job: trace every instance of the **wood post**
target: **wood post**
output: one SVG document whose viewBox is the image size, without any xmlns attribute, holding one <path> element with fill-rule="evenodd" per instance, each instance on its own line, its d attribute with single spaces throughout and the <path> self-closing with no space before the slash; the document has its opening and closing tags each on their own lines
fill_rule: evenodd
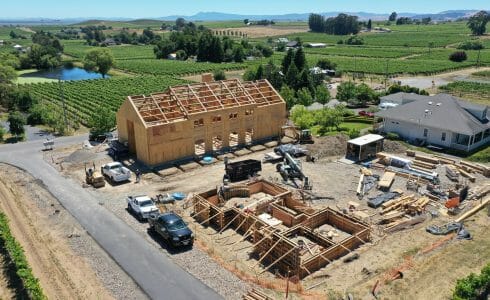
<svg viewBox="0 0 490 300">
<path fill-rule="evenodd" d="M 297 248 L 295 247 L 292 248 L 280 257 L 273 262 L 273 263 L 268 266 L 262 271 L 258 274 L 261 274 L 268 270 L 278 262 L 281 260 L 290 253 Z"/>
</svg>

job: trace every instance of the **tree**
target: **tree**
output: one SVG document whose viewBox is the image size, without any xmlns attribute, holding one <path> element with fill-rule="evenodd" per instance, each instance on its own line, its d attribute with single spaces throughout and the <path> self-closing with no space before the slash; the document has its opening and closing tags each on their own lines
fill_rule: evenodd
<svg viewBox="0 0 490 300">
<path fill-rule="evenodd" d="M 246 26 L 249 22 L 249 19 L 244 19 L 243 21 Z"/>
<path fill-rule="evenodd" d="M 315 98 L 316 96 L 316 101 L 324 106 L 331 100 L 331 95 L 328 89 L 322 84 L 316 87 L 316 91 Z"/>
<path fill-rule="evenodd" d="M 467 41 L 462 43 L 458 45 L 457 49 L 468 50 L 479 50 L 484 49 L 484 45 L 478 40 L 474 40 L 470 41 Z"/>
<path fill-rule="evenodd" d="M 362 83 L 357 86 L 356 87 L 356 99 L 363 105 L 367 104 L 366 103 L 374 100 L 376 96 L 374 92 L 367 84 L 363 83 Z"/>
<path fill-rule="evenodd" d="M 105 48 L 99 48 L 101 49 L 96 49 L 89 51 L 86 55 L 84 59 L 84 69 L 91 71 L 96 71 L 102 74 L 103 78 L 105 78 L 105 76 L 113 66 L 115 62 L 112 54 L 110 50 Z"/>
<path fill-rule="evenodd" d="M 264 69 L 262 64 L 260 64 L 257 68 L 255 75 L 255 80 L 259 80 L 264 78 L 265 74 L 264 76 Z"/>
<path fill-rule="evenodd" d="M 110 110 L 106 108 L 102 108 L 97 114 L 93 114 L 88 124 L 91 132 L 95 134 L 102 134 L 106 132 L 110 131 L 115 127 L 116 121 L 115 113 Z"/>
<path fill-rule="evenodd" d="M 301 129 L 305 129 L 309 128 L 314 125 L 315 121 L 314 115 L 309 111 L 302 105 L 295 105 L 291 110 L 291 119 L 294 123 L 297 126 Z"/>
<path fill-rule="evenodd" d="M 467 56 L 466 52 L 462 51 L 456 51 L 449 56 L 449 60 L 453 61 L 454 62 L 462 62 L 466 60 L 467 60 Z"/>
<path fill-rule="evenodd" d="M 350 81 L 346 82 L 343 82 L 338 86 L 337 91 L 337 99 L 340 101 L 347 101 L 355 98 L 356 96 L 356 87 L 354 83 Z"/>
<path fill-rule="evenodd" d="M 176 44 L 173 42 L 169 40 L 163 40 L 159 42 L 158 42 L 156 46 L 154 48 L 154 52 L 156 56 L 157 59 L 165 59 L 169 56 L 168 55 L 174 52 L 176 48 Z"/>
<path fill-rule="evenodd" d="M 370 32 L 372 28 L 372 21 L 373 20 L 369 19 L 367 24 L 367 28 Z"/>
<path fill-rule="evenodd" d="M 25 133 L 24 127 L 26 124 L 26 119 L 18 112 L 14 112 L 9 114 L 8 121 L 9 123 L 10 133 L 16 136 L 17 137 Z"/>
<path fill-rule="evenodd" d="M 397 13 L 396 12 L 392 12 L 391 15 L 390 15 L 388 20 L 391 22 L 392 22 L 396 21 L 397 17 Z"/>
<path fill-rule="evenodd" d="M 283 85 L 280 91 L 280 94 L 286 103 L 287 108 L 290 109 L 296 104 L 297 104 L 297 100 L 295 97 L 295 91 L 288 86 L 287 85 Z"/>
<path fill-rule="evenodd" d="M 0 84 L 9 84 L 17 78 L 17 74 L 15 70 L 12 67 L 0 64 Z"/>
<path fill-rule="evenodd" d="M 324 70 L 335 70 L 337 66 L 335 63 L 330 61 L 331 60 L 325 59 L 321 59 L 317 62 L 316 66 Z"/>
<path fill-rule="evenodd" d="M 309 27 L 312 32 L 318 32 L 322 33 L 325 32 L 325 19 L 322 15 L 316 14 L 310 14 L 308 21 L 308 23 Z"/>
<path fill-rule="evenodd" d="M 226 76 L 223 70 L 217 70 L 215 71 L 214 71 L 213 75 L 214 81 L 226 80 Z"/>
<path fill-rule="evenodd" d="M 298 100 L 298 104 L 305 106 L 309 106 L 313 104 L 313 99 L 310 92 L 308 88 L 301 88 L 297 93 Z"/>
<path fill-rule="evenodd" d="M 337 17 L 329 18 L 325 21 L 325 32 L 329 34 L 339 35 L 356 34 L 359 32 L 359 27 L 358 17 L 345 14 L 341 13 Z"/>
<path fill-rule="evenodd" d="M 348 38 L 345 43 L 349 45 L 363 45 L 364 43 L 363 38 L 356 35 L 353 35 Z"/>
<path fill-rule="evenodd" d="M 296 50 L 296 52 L 294 56 L 294 63 L 299 71 L 300 71 L 306 68 L 306 61 L 305 54 L 302 48 L 298 48 L 298 50 Z"/>
<path fill-rule="evenodd" d="M 175 22 L 177 29 L 178 30 L 179 30 L 185 26 L 186 24 L 186 22 L 184 18 L 178 17 L 180 18 L 177 18 Z"/>
<path fill-rule="evenodd" d="M 467 25 L 470 29 L 472 31 L 473 35 L 482 35 L 485 33 L 487 24 L 490 20 L 490 15 L 485 11 L 480 11 L 468 19 Z"/>
<path fill-rule="evenodd" d="M 295 54 L 293 49 L 291 47 L 287 52 L 282 61 L 282 70 L 285 75 L 289 69 L 290 66 L 293 61 Z"/>
<path fill-rule="evenodd" d="M 285 75 L 285 80 L 286 84 L 293 88 L 295 88 L 296 84 L 297 84 L 298 70 L 295 64 L 293 62 L 289 67 L 286 74 Z"/>
<path fill-rule="evenodd" d="M 233 60 L 238 63 L 240 63 L 244 61 L 245 55 L 244 50 L 242 45 L 238 44 L 233 47 Z"/>
<path fill-rule="evenodd" d="M 0 124 L 0 141 L 3 141 L 4 140 L 4 136 L 6 132 L 4 127 Z"/>
</svg>

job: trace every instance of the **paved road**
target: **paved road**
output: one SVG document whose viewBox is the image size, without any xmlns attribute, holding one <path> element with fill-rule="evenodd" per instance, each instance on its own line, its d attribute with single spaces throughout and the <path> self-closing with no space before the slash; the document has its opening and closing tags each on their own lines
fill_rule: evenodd
<svg viewBox="0 0 490 300">
<path fill-rule="evenodd" d="M 40 128 L 28 125 L 24 125 L 25 133 L 25 139 L 26 141 L 45 140 L 47 137 L 52 138 L 52 134 L 41 129 Z M 8 122 L 4 121 L 0 121 L 0 126 L 3 126 L 7 132 L 9 130 L 9 126 Z"/>
<path fill-rule="evenodd" d="M 41 180 L 47 188 L 78 221 L 106 252 L 125 270 L 150 298 L 155 299 L 220 299 L 221 297 L 213 290 L 176 265 L 166 256 L 120 219 L 94 201 L 91 192 L 83 188 L 77 183 L 60 175 L 54 168 L 42 159 L 42 141 L 27 142 L 0 146 L 0 162 L 8 163 L 19 167 L 27 171 L 34 177 Z M 81 144 L 88 137 L 84 136 L 59 138 L 55 142 L 55 147 L 64 145 L 77 143 Z"/>
</svg>

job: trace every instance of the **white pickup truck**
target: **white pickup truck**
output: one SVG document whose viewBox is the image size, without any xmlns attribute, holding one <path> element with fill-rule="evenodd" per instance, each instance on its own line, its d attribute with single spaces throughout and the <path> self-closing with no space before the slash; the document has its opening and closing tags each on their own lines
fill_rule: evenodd
<svg viewBox="0 0 490 300">
<path fill-rule="evenodd" d="M 159 210 L 151 198 L 142 194 L 141 196 L 127 196 L 128 207 L 127 208 L 129 212 L 136 216 L 139 221 L 143 221 L 148 219 L 151 214 L 159 214 Z"/>
<path fill-rule="evenodd" d="M 104 176 L 108 177 L 111 181 L 115 183 L 122 182 L 130 180 L 131 176 L 131 171 L 127 168 L 123 166 L 120 162 L 110 162 L 112 163 L 108 163 L 101 166 L 101 172 Z"/>
</svg>

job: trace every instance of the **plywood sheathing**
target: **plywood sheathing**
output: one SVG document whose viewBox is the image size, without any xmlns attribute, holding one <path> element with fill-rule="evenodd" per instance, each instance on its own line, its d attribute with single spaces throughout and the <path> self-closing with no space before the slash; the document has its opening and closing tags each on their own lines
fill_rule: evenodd
<svg viewBox="0 0 490 300">
<path fill-rule="evenodd" d="M 272 138 L 280 135 L 280 128 L 286 121 L 286 104 L 279 94 L 270 84 L 267 80 L 262 80 L 242 83 L 237 80 L 225 80 L 223 81 L 197 83 L 170 87 L 166 91 L 149 95 L 129 96 L 117 113 L 117 119 L 120 142 L 127 142 L 139 160 L 149 165 L 155 165 L 205 153 L 219 152 L 235 146 L 249 144 L 259 140 Z M 137 132 L 126 125 L 128 121 L 137 124 L 143 129 Z M 200 145 L 198 154 L 195 147 L 196 143 Z"/>
</svg>

